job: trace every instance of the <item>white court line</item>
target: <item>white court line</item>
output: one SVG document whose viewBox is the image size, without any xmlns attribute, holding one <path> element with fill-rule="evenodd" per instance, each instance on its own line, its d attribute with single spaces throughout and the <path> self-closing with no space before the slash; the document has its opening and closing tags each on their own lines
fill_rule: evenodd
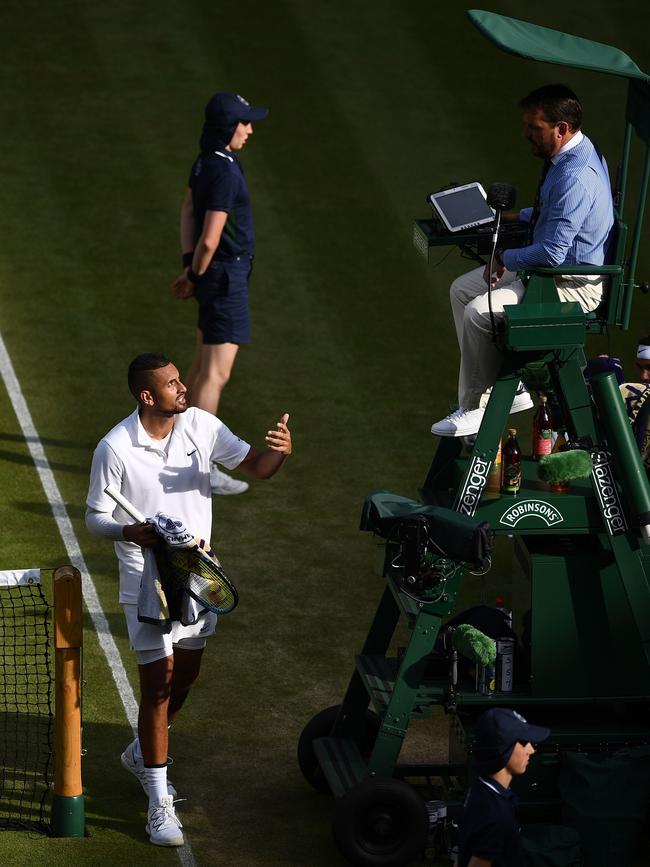
<svg viewBox="0 0 650 867">
<path fill-rule="evenodd" d="M 94 626 L 100 645 L 112 674 L 129 723 L 135 734 L 137 730 L 138 704 L 103 610 L 93 581 L 86 565 L 74 530 L 30 413 L 1 334 L 0 335 L 0 372 L 53 514 L 71 564 L 81 573 L 83 597 Z M 178 850 L 179 859 L 183 867 L 195 867 L 196 863 L 189 842 Z"/>
</svg>

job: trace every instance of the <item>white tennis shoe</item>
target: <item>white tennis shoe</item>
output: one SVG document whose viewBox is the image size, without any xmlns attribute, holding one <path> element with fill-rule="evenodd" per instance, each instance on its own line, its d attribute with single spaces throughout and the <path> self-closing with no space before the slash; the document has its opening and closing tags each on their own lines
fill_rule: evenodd
<svg viewBox="0 0 650 867">
<path fill-rule="evenodd" d="M 433 424 L 430 431 L 435 435 L 445 437 L 464 437 L 478 433 L 484 413 L 483 409 L 468 410 L 460 407 L 440 421 Z"/>
<path fill-rule="evenodd" d="M 210 482 L 213 495 L 234 495 L 243 493 L 250 487 L 247 482 L 233 478 L 222 471 L 213 463 L 210 472 Z"/>
<path fill-rule="evenodd" d="M 146 831 L 150 840 L 154 845 L 172 847 L 184 845 L 184 839 L 181 831 L 182 825 L 175 811 L 173 798 L 169 795 L 160 798 L 157 805 L 149 808 L 147 820 Z"/>
<path fill-rule="evenodd" d="M 135 740 L 125 750 L 121 755 L 120 760 L 123 767 L 138 779 L 146 795 L 149 796 L 149 791 L 144 764 L 142 757 L 136 757 L 134 749 Z M 167 784 L 168 795 L 175 799 L 177 792 L 172 783 L 168 779 Z M 174 760 L 168 759 L 168 764 L 172 764 Z"/>
<path fill-rule="evenodd" d="M 535 405 L 529 393 L 525 388 L 524 385 L 520 383 L 510 409 L 510 414 L 512 414 L 530 409 Z M 479 408 L 485 409 L 493 388 L 489 387 L 483 394 L 480 399 Z"/>
<path fill-rule="evenodd" d="M 533 408 L 534 404 L 529 392 L 522 386 L 517 392 L 513 401 L 510 412 L 511 414 L 527 410 Z"/>
</svg>

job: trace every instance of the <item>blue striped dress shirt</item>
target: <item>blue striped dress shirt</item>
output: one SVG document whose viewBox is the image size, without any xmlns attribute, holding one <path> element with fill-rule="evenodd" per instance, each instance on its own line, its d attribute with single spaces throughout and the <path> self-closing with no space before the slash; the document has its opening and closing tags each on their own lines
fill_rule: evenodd
<svg viewBox="0 0 650 867">
<path fill-rule="evenodd" d="M 605 260 L 607 240 L 613 223 L 613 206 L 609 176 L 605 159 L 599 155 L 589 139 L 584 135 L 576 146 L 555 157 L 540 190 L 540 209 L 538 219 L 534 227 L 532 243 L 526 247 L 504 251 L 502 258 L 506 269 L 514 272 L 535 267 L 555 267 L 565 264 L 585 264 L 602 265 Z M 531 221 L 532 207 L 520 211 L 520 220 Z"/>
</svg>

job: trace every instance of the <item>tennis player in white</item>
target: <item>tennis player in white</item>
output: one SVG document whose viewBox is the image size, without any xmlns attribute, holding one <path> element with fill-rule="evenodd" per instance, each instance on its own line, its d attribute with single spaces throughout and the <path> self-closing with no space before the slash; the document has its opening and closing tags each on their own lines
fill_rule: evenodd
<svg viewBox="0 0 650 867">
<path fill-rule="evenodd" d="M 122 753 L 121 764 L 138 778 L 149 799 L 147 829 L 151 842 L 162 847 L 183 845 L 182 827 L 172 803 L 176 792 L 167 779 L 168 749 L 168 728 L 178 713 L 199 673 L 206 638 L 214 632 L 217 616 L 206 611 L 195 625 L 185 626 L 175 622 L 170 633 L 164 633 L 158 626 L 138 621 L 137 599 L 144 568 L 143 548 L 153 547 L 160 539 L 150 524 L 135 524 L 104 491 L 110 483 L 148 517 L 159 511 L 181 518 L 192 534 L 210 541 L 212 516 L 210 465 L 213 460 L 258 479 L 268 479 L 278 471 L 293 448 L 287 423 L 290 416 L 285 413 L 266 437 L 267 450 L 260 452 L 236 436 L 216 416 L 186 404 L 186 390 L 173 363 L 163 355 L 143 354 L 132 360 L 128 374 L 128 385 L 138 404 L 136 410 L 112 429 L 97 445 L 93 458 L 87 502 L 87 529 L 113 540 L 119 564 L 120 585 L 119 600 L 125 612 L 130 641 L 136 653 L 140 677 L 138 736 Z"/>
</svg>

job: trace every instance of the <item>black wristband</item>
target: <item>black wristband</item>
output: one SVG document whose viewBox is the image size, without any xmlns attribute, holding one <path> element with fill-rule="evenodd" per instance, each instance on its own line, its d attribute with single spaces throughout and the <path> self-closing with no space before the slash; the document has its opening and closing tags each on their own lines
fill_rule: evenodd
<svg viewBox="0 0 650 867">
<path fill-rule="evenodd" d="M 200 278 L 200 275 L 196 274 L 193 270 L 191 266 L 187 270 L 186 278 L 191 282 L 195 284 L 199 282 Z"/>
<path fill-rule="evenodd" d="M 495 251 L 495 260 L 500 267 L 505 267 L 504 264 L 502 256 L 504 251 L 503 249 L 499 248 Z"/>
<path fill-rule="evenodd" d="M 194 251 L 190 251 L 182 254 L 182 264 L 184 268 L 191 267 L 192 263 L 193 263 Z"/>
</svg>

